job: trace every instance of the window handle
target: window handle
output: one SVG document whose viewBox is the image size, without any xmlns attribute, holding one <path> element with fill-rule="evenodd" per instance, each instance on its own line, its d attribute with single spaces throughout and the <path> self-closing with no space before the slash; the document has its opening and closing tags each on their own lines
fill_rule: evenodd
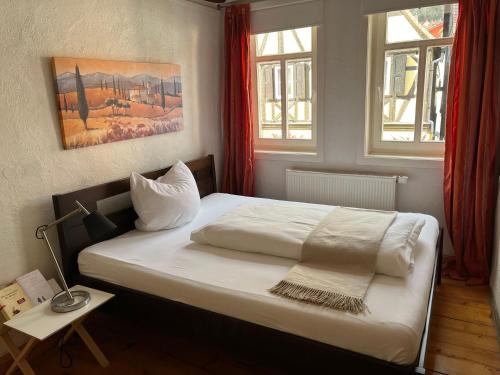
<svg viewBox="0 0 500 375">
<path fill-rule="evenodd" d="M 382 102 L 382 91 L 381 86 L 377 86 L 377 98 L 378 102 Z"/>
</svg>

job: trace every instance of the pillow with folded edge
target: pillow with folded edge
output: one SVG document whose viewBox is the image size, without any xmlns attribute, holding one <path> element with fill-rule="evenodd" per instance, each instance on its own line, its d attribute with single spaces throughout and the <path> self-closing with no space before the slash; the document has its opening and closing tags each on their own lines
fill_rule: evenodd
<svg viewBox="0 0 500 375">
<path fill-rule="evenodd" d="M 177 161 L 169 170 L 166 174 L 155 180 L 148 179 L 137 173 L 133 172 L 130 178 L 131 197 L 134 208 L 139 217 L 135 222 L 136 229 L 143 231 L 155 231 L 175 228 L 186 224 L 194 219 L 200 208 L 200 197 L 196 182 L 189 168 L 182 161 Z"/>
<path fill-rule="evenodd" d="M 398 213 L 392 224 L 389 227 L 383 237 L 377 256 L 375 268 L 375 273 L 396 277 L 406 277 L 412 270 L 414 263 L 414 252 L 420 232 L 425 224 L 425 220 L 411 213 Z M 216 237 L 206 235 L 214 231 L 211 224 L 191 232 L 191 240 L 198 243 L 227 248 L 245 252 L 252 252 L 283 257 L 296 260 L 300 260 L 301 254 L 301 249 L 286 251 L 282 249 L 270 251 L 257 239 L 248 244 L 248 240 L 243 242 L 249 246 L 242 246 L 234 241 L 234 234 L 221 236 L 220 232 Z M 221 245 L 221 240 L 225 245 Z"/>
<path fill-rule="evenodd" d="M 384 274 L 390 276 L 401 277 L 405 277 L 412 271 L 414 264 L 414 252 L 420 232 L 425 224 L 425 220 L 409 213 L 398 213 L 391 226 L 387 229 L 380 246 L 376 262 L 375 272 L 379 274 Z"/>
</svg>

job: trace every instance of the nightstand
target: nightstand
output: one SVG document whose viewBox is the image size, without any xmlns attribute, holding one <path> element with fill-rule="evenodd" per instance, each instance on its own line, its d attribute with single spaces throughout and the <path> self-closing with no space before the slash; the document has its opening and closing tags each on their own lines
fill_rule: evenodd
<svg viewBox="0 0 500 375">
<path fill-rule="evenodd" d="M 42 341 L 66 327 L 71 326 L 65 335 L 63 341 L 66 342 L 72 334 L 76 332 L 80 336 L 83 341 L 102 367 L 106 367 L 110 363 L 82 324 L 89 314 L 94 310 L 112 298 L 113 294 L 82 286 L 77 285 L 69 290 L 80 290 L 89 291 L 91 298 L 89 304 L 80 309 L 66 313 L 58 313 L 51 311 L 49 300 L 28 310 L 3 323 L 3 330 L 0 326 L 0 342 L 3 342 L 14 359 L 14 362 L 6 373 L 11 374 L 18 366 L 25 375 L 33 375 L 35 373 L 27 361 L 27 356 L 38 341 Z M 8 329 L 12 329 L 24 333 L 30 337 L 27 343 L 22 350 L 18 349 L 8 335 Z"/>
</svg>

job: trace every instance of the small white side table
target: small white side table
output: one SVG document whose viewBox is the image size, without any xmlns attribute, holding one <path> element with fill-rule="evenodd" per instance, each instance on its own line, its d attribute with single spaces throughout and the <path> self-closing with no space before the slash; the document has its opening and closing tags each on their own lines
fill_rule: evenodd
<svg viewBox="0 0 500 375">
<path fill-rule="evenodd" d="M 72 326 L 65 335 L 63 341 L 66 342 L 72 334 L 76 332 L 80 336 L 83 341 L 102 367 L 108 366 L 109 362 L 105 356 L 82 324 L 89 314 L 94 310 L 112 298 L 113 294 L 82 286 L 76 285 L 69 290 L 84 290 L 89 292 L 91 297 L 89 304 L 78 310 L 66 313 L 58 313 L 51 311 L 49 300 L 28 310 L 3 323 L 4 327 L 0 327 L 0 342 L 4 343 L 14 360 L 6 375 L 13 373 L 18 366 L 24 375 L 34 375 L 35 373 L 26 359 L 33 347 L 38 341 L 42 341 L 57 332 L 68 326 Z M 24 333 L 30 337 L 28 342 L 21 351 L 12 341 L 8 335 L 8 328 Z"/>
</svg>

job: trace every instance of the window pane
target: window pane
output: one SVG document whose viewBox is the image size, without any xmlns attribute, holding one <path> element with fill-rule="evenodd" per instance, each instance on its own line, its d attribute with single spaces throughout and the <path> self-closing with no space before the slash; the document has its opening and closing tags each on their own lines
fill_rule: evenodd
<svg viewBox="0 0 500 375">
<path fill-rule="evenodd" d="M 258 84 L 258 100 L 259 122 L 259 138 L 282 138 L 281 94 L 281 67 L 279 62 L 266 62 L 257 64 Z"/>
<path fill-rule="evenodd" d="M 312 140 L 312 63 L 311 59 L 301 59 L 299 60 L 286 61 L 287 71 L 287 139 L 299 139 Z"/>
<path fill-rule="evenodd" d="M 282 54 L 306 52 L 312 52 L 312 28 L 308 27 L 304 28 L 274 32 L 259 34 L 256 35 L 256 55 L 261 56 L 278 55 Z"/>
<path fill-rule="evenodd" d="M 426 68 L 424 99 L 423 120 L 421 137 L 422 141 L 443 141 L 445 134 L 445 127 L 446 105 L 449 72 L 451 57 L 451 46 L 439 46 L 437 47 L 431 47 L 427 48 Z"/>
<path fill-rule="evenodd" d="M 458 15 L 458 4 L 447 4 L 436 6 L 411 9 L 391 12 L 387 13 L 387 20 L 386 39 L 387 43 L 391 43 L 409 41 L 434 39 L 446 37 L 453 37 L 455 32 Z"/>
<path fill-rule="evenodd" d="M 256 55 L 259 56 L 274 55 L 279 54 L 278 49 L 278 32 L 272 32 L 270 33 L 256 34 Z"/>
<path fill-rule="evenodd" d="M 310 27 L 305 28 L 290 30 L 283 32 L 283 41 L 284 53 L 290 53 L 311 52 L 312 48 L 312 28 Z"/>
<path fill-rule="evenodd" d="M 414 137 L 416 106 L 416 102 L 419 56 L 418 49 L 414 50 L 404 50 L 388 51 L 385 55 L 384 78 L 383 101 L 383 125 L 382 140 L 387 141 L 413 141 Z"/>
</svg>

